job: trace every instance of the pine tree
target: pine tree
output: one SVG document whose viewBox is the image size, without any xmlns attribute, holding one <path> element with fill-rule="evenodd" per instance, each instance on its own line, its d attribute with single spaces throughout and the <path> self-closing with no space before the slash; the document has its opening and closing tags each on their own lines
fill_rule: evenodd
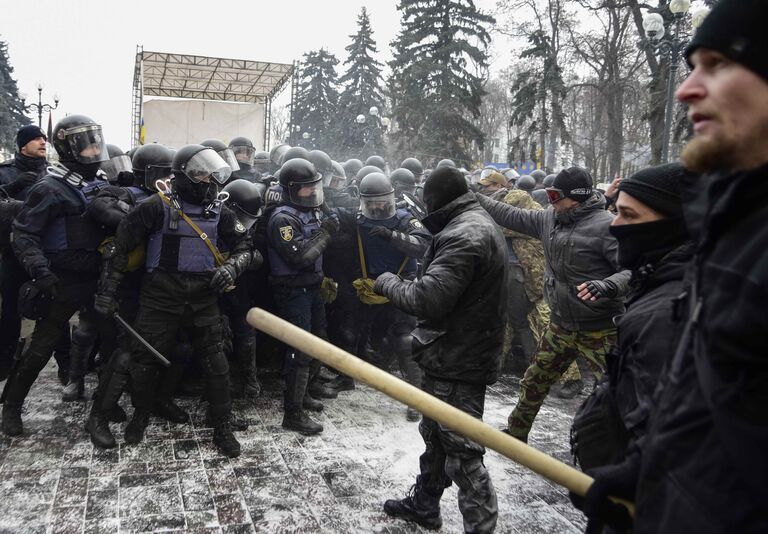
<svg viewBox="0 0 768 534">
<path fill-rule="evenodd" d="M 348 68 L 339 81 L 344 87 L 339 99 L 340 152 L 347 157 L 359 157 L 363 159 L 372 154 L 383 154 L 383 134 L 379 117 L 384 112 L 383 81 L 381 74 L 382 64 L 373 57 L 378 51 L 374 42 L 367 9 L 363 7 L 358 17 L 358 32 L 350 37 L 352 41 L 345 49 L 350 53 L 344 64 Z M 370 107 L 375 107 L 380 111 L 380 115 L 376 117 L 369 115 Z M 361 125 L 356 122 L 356 117 L 362 114 L 367 120 Z"/>
<path fill-rule="evenodd" d="M 487 70 L 487 49 L 490 39 L 486 26 L 495 22 L 494 18 L 479 11 L 472 0 L 401 0 L 398 7 L 402 14 L 402 29 L 393 43 L 394 59 L 390 63 L 393 73 L 389 81 L 395 125 L 393 136 L 399 155 L 414 155 L 430 161 L 448 157 L 468 165 L 482 149 L 484 135 L 475 123 L 478 116 Z"/>
<path fill-rule="evenodd" d="M 338 62 L 336 57 L 324 49 L 304 53 L 302 64 L 301 79 L 294 109 L 293 123 L 299 126 L 301 132 L 299 140 L 299 144 L 306 147 L 320 149 L 330 153 L 335 153 L 338 135 L 337 120 L 339 97 L 337 75 L 335 68 Z"/>
<path fill-rule="evenodd" d="M 13 69 L 10 64 L 6 41 L 0 41 L 0 148 L 10 153 L 16 150 L 15 143 L 16 133 L 20 127 L 31 122 L 24 114 L 23 102 L 19 95 L 16 81 L 12 78 Z"/>
</svg>

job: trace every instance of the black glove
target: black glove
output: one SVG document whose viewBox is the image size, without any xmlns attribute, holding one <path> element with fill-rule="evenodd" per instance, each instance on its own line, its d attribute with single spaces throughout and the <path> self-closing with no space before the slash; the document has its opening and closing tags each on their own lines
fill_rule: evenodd
<svg viewBox="0 0 768 534">
<path fill-rule="evenodd" d="M 326 230 L 330 235 L 335 235 L 340 229 L 340 221 L 338 215 L 334 214 L 330 214 L 325 218 L 321 224 L 321 228 Z"/>
<path fill-rule="evenodd" d="M 19 175 L 17 179 L 2 187 L 9 196 L 14 196 L 35 183 L 38 179 L 38 175 L 33 172 L 24 172 Z"/>
<path fill-rule="evenodd" d="M 596 300 L 603 298 L 617 298 L 617 287 L 612 282 L 605 280 L 592 280 L 586 282 L 586 288 L 591 295 Z"/>
<path fill-rule="evenodd" d="M 392 231 L 382 226 L 375 226 L 369 230 L 369 234 L 372 236 L 378 237 L 388 242 L 392 239 L 393 233 Z"/>
<path fill-rule="evenodd" d="M 234 285 L 237 274 L 235 267 L 230 264 L 224 264 L 215 270 L 209 286 L 217 293 L 222 293 L 226 290 Z"/>
<path fill-rule="evenodd" d="M 94 298 L 94 310 L 98 313 L 105 316 L 111 316 L 118 311 L 119 307 L 114 293 L 104 292 L 98 292 Z"/>
<path fill-rule="evenodd" d="M 43 293 L 53 296 L 57 295 L 57 292 L 59 281 L 58 277 L 54 274 L 50 272 L 40 277 L 36 278 L 32 281 L 33 285 Z"/>
<path fill-rule="evenodd" d="M 613 493 L 610 489 L 610 484 L 597 476 L 584 497 L 578 496 L 569 491 L 569 497 L 573 505 L 582 511 L 589 520 L 584 534 L 599 534 L 603 532 L 603 527 L 607 526 L 620 531 L 631 529 L 633 521 L 626 507 L 609 499 L 609 495 Z"/>
</svg>

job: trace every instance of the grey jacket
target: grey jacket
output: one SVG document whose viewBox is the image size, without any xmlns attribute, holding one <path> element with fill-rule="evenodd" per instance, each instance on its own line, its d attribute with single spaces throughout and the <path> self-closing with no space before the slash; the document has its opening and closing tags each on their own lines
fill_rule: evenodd
<svg viewBox="0 0 768 534">
<path fill-rule="evenodd" d="M 557 216 L 551 207 L 543 211 L 521 209 L 477 195 L 479 202 L 500 226 L 529 235 L 542 241 L 545 259 L 544 294 L 552 312 L 551 319 L 555 324 L 570 331 L 592 331 L 613 328 L 613 317 L 624 312 L 623 297 L 628 291 L 631 272 L 627 270 L 620 271 L 617 259 L 617 240 L 608 232 L 613 216 L 604 209 L 605 201 L 602 196 L 596 195 L 567 213 Z M 576 286 L 589 280 L 606 280 L 617 288 L 617 296 L 613 298 L 601 298 L 594 302 L 583 301 L 577 297 Z"/>
</svg>

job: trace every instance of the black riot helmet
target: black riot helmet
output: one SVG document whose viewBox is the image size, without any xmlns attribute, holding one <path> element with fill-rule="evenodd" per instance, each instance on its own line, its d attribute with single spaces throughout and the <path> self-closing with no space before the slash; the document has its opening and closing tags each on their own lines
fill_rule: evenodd
<svg viewBox="0 0 768 534">
<path fill-rule="evenodd" d="M 407 192 L 411 194 L 415 194 L 415 192 L 417 181 L 412 171 L 406 168 L 402 167 L 393 171 L 390 175 L 390 180 L 395 190 L 396 198 L 402 198 L 402 193 Z"/>
<path fill-rule="evenodd" d="M 69 115 L 58 122 L 53 130 L 52 142 L 61 162 L 76 162 L 82 164 L 98 164 L 109 159 L 106 145 L 104 139 L 101 126 L 90 118 L 83 115 Z"/>
<path fill-rule="evenodd" d="M 135 184 L 149 191 L 156 191 L 155 183 L 159 180 L 164 181 L 170 177 L 174 151 L 160 144 L 153 143 L 138 147 L 135 151 L 132 158 L 132 167 L 133 173 L 136 179 Z"/>
<path fill-rule="evenodd" d="M 356 179 L 359 184 L 366 175 L 376 172 L 383 172 L 378 167 L 371 165 L 366 165 L 359 170 L 356 174 Z"/>
<path fill-rule="evenodd" d="M 333 169 L 332 173 L 332 177 L 330 185 L 331 188 L 339 190 L 341 189 L 346 185 L 347 179 L 346 173 L 341 164 L 333 160 L 332 165 Z"/>
<path fill-rule="evenodd" d="M 383 157 L 377 155 L 369 156 L 365 162 L 365 166 L 370 166 L 368 165 L 374 166 L 379 168 L 382 172 L 385 171 L 386 166 L 386 162 Z"/>
<path fill-rule="evenodd" d="M 188 178 L 192 183 L 199 183 L 209 177 L 221 184 L 225 184 L 232 172 L 231 168 L 213 148 L 195 144 L 182 146 L 175 154 L 172 161 L 172 171 L 175 176 L 182 174 Z"/>
<path fill-rule="evenodd" d="M 318 172 L 322 175 L 323 185 L 326 187 L 330 185 L 333 175 L 333 166 L 331 158 L 326 152 L 319 150 L 311 150 L 308 155 L 309 159 L 313 164 Z"/>
<path fill-rule="evenodd" d="M 515 185 L 516 189 L 523 190 L 529 192 L 536 188 L 536 182 L 534 178 L 529 175 L 523 175 L 518 178 Z"/>
<path fill-rule="evenodd" d="M 255 148 L 251 140 L 245 137 L 239 136 L 231 140 L 228 146 L 232 151 L 239 164 L 243 163 L 247 165 L 253 165 L 254 160 Z"/>
<path fill-rule="evenodd" d="M 303 159 L 309 161 L 309 151 L 302 147 L 289 147 L 282 155 L 281 164 L 285 163 L 291 159 L 297 159 L 295 158 Z"/>
<path fill-rule="evenodd" d="M 284 200 L 297 207 L 304 208 L 312 208 L 319 207 L 323 202 L 322 176 L 317 171 L 310 161 L 300 158 L 294 158 L 286 161 L 279 170 L 279 182 L 283 189 Z"/>
<path fill-rule="evenodd" d="M 394 216 L 396 211 L 395 202 L 395 190 L 389 179 L 382 172 L 373 172 L 366 175 L 359 183 L 360 205 L 361 210 L 364 216 L 373 220 L 385 220 Z"/>
<path fill-rule="evenodd" d="M 402 162 L 400 167 L 409 170 L 413 175 L 419 182 L 424 172 L 422 163 L 417 159 L 412 157 L 408 157 Z"/>
<path fill-rule="evenodd" d="M 265 151 L 259 151 L 254 154 L 253 162 L 253 166 L 258 172 L 263 173 L 269 171 L 270 158 L 269 154 Z"/>
<path fill-rule="evenodd" d="M 546 177 L 546 173 L 540 169 L 536 169 L 530 173 L 530 176 L 535 180 L 536 184 L 541 184 Z"/>
<path fill-rule="evenodd" d="M 107 150 L 109 156 L 108 160 L 101 163 L 100 168 L 107 176 L 108 181 L 113 184 L 118 183 L 121 173 L 131 173 L 131 159 L 123 152 L 121 148 L 113 144 L 106 144 Z M 124 177 L 122 181 L 128 181 L 128 177 Z"/>
<path fill-rule="evenodd" d="M 364 166 L 361 160 L 354 158 L 352 158 L 343 163 L 342 166 L 344 170 L 348 181 L 356 178 L 357 172 Z"/>
<path fill-rule="evenodd" d="M 454 161 L 448 158 L 440 160 L 436 166 L 436 168 L 445 167 L 445 166 L 450 167 L 456 167 L 456 165 Z"/>
<path fill-rule="evenodd" d="M 199 143 L 203 146 L 211 148 L 217 152 L 218 154 L 230 167 L 233 172 L 238 171 L 240 168 L 239 164 L 231 148 L 230 148 L 221 141 L 216 139 L 207 139 Z"/>
<path fill-rule="evenodd" d="M 286 143 L 282 143 L 275 146 L 271 149 L 269 154 L 269 158 L 272 164 L 278 166 L 281 164 L 283 154 L 292 147 Z"/>
<path fill-rule="evenodd" d="M 224 202 L 228 207 L 234 211 L 239 221 L 249 230 L 258 219 L 261 214 L 262 208 L 262 197 L 259 186 L 245 179 L 235 179 L 228 184 L 223 188 L 222 192 L 228 193 L 228 197 Z"/>
<path fill-rule="evenodd" d="M 553 184 L 556 177 L 556 175 L 554 174 L 548 174 L 544 179 L 542 183 L 545 187 L 552 187 Z"/>
</svg>

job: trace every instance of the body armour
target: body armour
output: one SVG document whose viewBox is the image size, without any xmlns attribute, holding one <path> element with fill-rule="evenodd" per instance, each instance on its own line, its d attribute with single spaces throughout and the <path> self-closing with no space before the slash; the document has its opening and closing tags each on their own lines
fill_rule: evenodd
<svg viewBox="0 0 768 534">
<path fill-rule="evenodd" d="M 201 273 L 212 271 L 216 266 L 214 255 L 199 234 L 183 219 L 175 208 L 164 203 L 164 217 L 162 229 L 152 234 L 147 242 L 147 256 L 146 267 L 148 272 L 159 270 L 170 272 Z M 218 247 L 217 227 L 220 216 L 220 207 L 216 205 L 207 210 L 202 206 L 178 199 L 181 209 L 200 229 L 214 245 Z M 204 213 L 208 213 L 208 218 L 204 217 Z"/>
<path fill-rule="evenodd" d="M 131 197 L 133 201 L 134 205 L 138 205 L 148 199 L 151 195 L 144 189 L 139 187 L 133 186 L 129 186 L 124 188 L 128 192 Z"/>
<path fill-rule="evenodd" d="M 378 237 L 369 235 L 370 230 L 375 227 L 381 226 L 393 231 L 405 231 L 400 228 L 405 225 L 414 217 L 408 210 L 398 209 L 393 217 L 385 220 L 372 220 L 358 214 L 357 222 L 369 277 L 373 278 L 385 272 L 398 273 L 406 255 L 399 251 L 388 242 Z M 408 258 L 400 274 L 412 274 L 417 272 L 417 263 L 415 258 Z"/>
<path fill-rule="evenodd" d="M 322 255 L 311 265 L 303 269 L 299 269 L 291 266 L 286 263 L 272 246 L 268 246 L 268 253 L 271 275 L 276 277 L 287 276 L 293 276 L 301 274 L 315 273 L 322 277 Z M 283 205 L 275 209 L 272 215 L 273 217 L 280 213 L 287 213 L 294 217 L 300 222 L 302 230 L 302 235 L 305 240 L 310 238 L 315 233 L 319 231 L 320 227 L 319 210 L 315 209 L 304 211 L 288 205 Z"/>
<path fill-rule="evenodd" d="M 75 185 L 55 176 L 48 175 L 45 179 L 55 186 L 72 205 L 80 205 L 79 213 L 61 214 L 48 227 L 42 237 L 41 243 L 43 251 L 46 256 L 69 250 L 78 250 L 95 251 L 106 236 L 105 229 L 87 215 L 87 207 L 100 191 L 110 185 L 107 181 L 97 179 L 81 182 L 81 186 Z"/>
</svg>

